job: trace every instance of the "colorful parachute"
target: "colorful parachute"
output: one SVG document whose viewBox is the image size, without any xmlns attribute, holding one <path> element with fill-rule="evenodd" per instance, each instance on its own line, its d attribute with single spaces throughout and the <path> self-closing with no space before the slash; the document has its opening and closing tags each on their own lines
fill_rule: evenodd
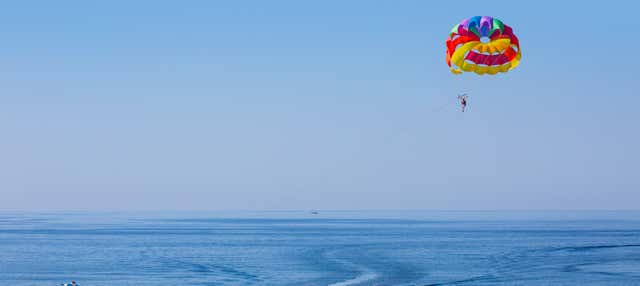
<svg viewBox="0 0 640 286">
<path fill-rule="evenodd" d="M 503 23 L 499 20 L 488 16 L 476 16 L 464 20 L 452 29 L 446 41 L 447 50 L 446 61 L 453 73 L 458 74 L 463 72 L 474 72 L 478 74 L 495 74 L 499 72 L 506 72 L 514 68 L 518 65 L 521 58 L 521 51 L 518 39 L 514 34 L 511 28 Z"/>
</svg>

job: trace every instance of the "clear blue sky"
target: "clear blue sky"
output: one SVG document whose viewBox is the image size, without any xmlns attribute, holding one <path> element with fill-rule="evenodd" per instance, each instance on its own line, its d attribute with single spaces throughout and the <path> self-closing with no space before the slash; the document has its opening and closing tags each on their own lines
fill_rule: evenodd
<svg viewBox="0 0 640 286">
<path fill-rule="evenodd" d="M 13 1 L 0 4 L 0 208 L 5 210 L 298 209 L 633 209 L 640 200 L 638 173 L 640 133 L 637 48 L 640 42 L 635 13 L 640 7 L 632 1 L 574 1 L 515 1 L 492 4 L 476 1 Z M 524 57 L 518 69 L 500 76 L 451 75 L 444 61 L 444 41 L 452 26 L 465 17 L 491 14 L 513 27 L 521 41 Z M 460 113 L 454 96 L 461 91 L 471 92 L 470 113 Z"/>
</svg>

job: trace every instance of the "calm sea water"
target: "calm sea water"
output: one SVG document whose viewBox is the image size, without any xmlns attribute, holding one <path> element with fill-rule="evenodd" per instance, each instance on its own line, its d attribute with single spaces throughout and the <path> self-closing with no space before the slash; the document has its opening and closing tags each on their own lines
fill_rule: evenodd
<svg viewBox="0 0 640 286">
<path fill-rule="evenodd" d="M 95 285 L 379 285 L 640 285 L 640 212 L 325 212 L 292 211 L 286 212 L 166 213 L 18 213 L 0 212 L 0 285 L 57 285 L 74 279 L 84 286 Z"/>
</svg>

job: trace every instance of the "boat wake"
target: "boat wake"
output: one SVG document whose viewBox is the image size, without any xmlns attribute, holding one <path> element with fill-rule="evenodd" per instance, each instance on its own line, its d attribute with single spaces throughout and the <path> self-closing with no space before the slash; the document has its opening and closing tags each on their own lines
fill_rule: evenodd
<svg viewBox="0 0 640 286">
<path fill-rule="evenodd" d="M 358 251 L 354 252 L 353 245 L 339 249 L 333 249 L 333 250 L 324 252 L 322 256 L 328 261 L 330 261 L 347 269 L 354 277 L 345 280 L 329 284 L 328 286 L 349 286 L 369 284 L 379 278 L 380 274 L 369 268 L 361 264 L 353 262 L 363 259 L 357 256 Z M 357 246 L 357 248 L 362 246 Z"/>
<path fill-rule="evenodd" d="M 375 273 L 371 272 L 365 272 L 352 279 L 346 280 L 344 281 L 331 284 L 328 286 L 347 286 L 358 285 L 367 282 L 375 280 L 379 276 Z"/>
</svg>

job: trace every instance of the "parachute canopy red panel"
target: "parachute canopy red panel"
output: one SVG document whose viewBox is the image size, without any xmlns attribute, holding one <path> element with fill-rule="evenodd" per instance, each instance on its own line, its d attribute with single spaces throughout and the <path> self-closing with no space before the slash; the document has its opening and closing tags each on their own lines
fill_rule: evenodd
<svg viewBox="0 0 640 286">
<path fill-rule="evenodd" d="M 447 50 L 446 61 L 452 72 L 458 74 L 465 72 L 473 72 L 477 74 L 495 74 L 499 72 L 505 73 L 514 68 L 518 65 L 521 58 L 521 51 L 518 39 L 511 28 L 498 19 L 488 16 L 475 16 L 464 20 L 452 29 L 446 41 Z"/>
</svg>

